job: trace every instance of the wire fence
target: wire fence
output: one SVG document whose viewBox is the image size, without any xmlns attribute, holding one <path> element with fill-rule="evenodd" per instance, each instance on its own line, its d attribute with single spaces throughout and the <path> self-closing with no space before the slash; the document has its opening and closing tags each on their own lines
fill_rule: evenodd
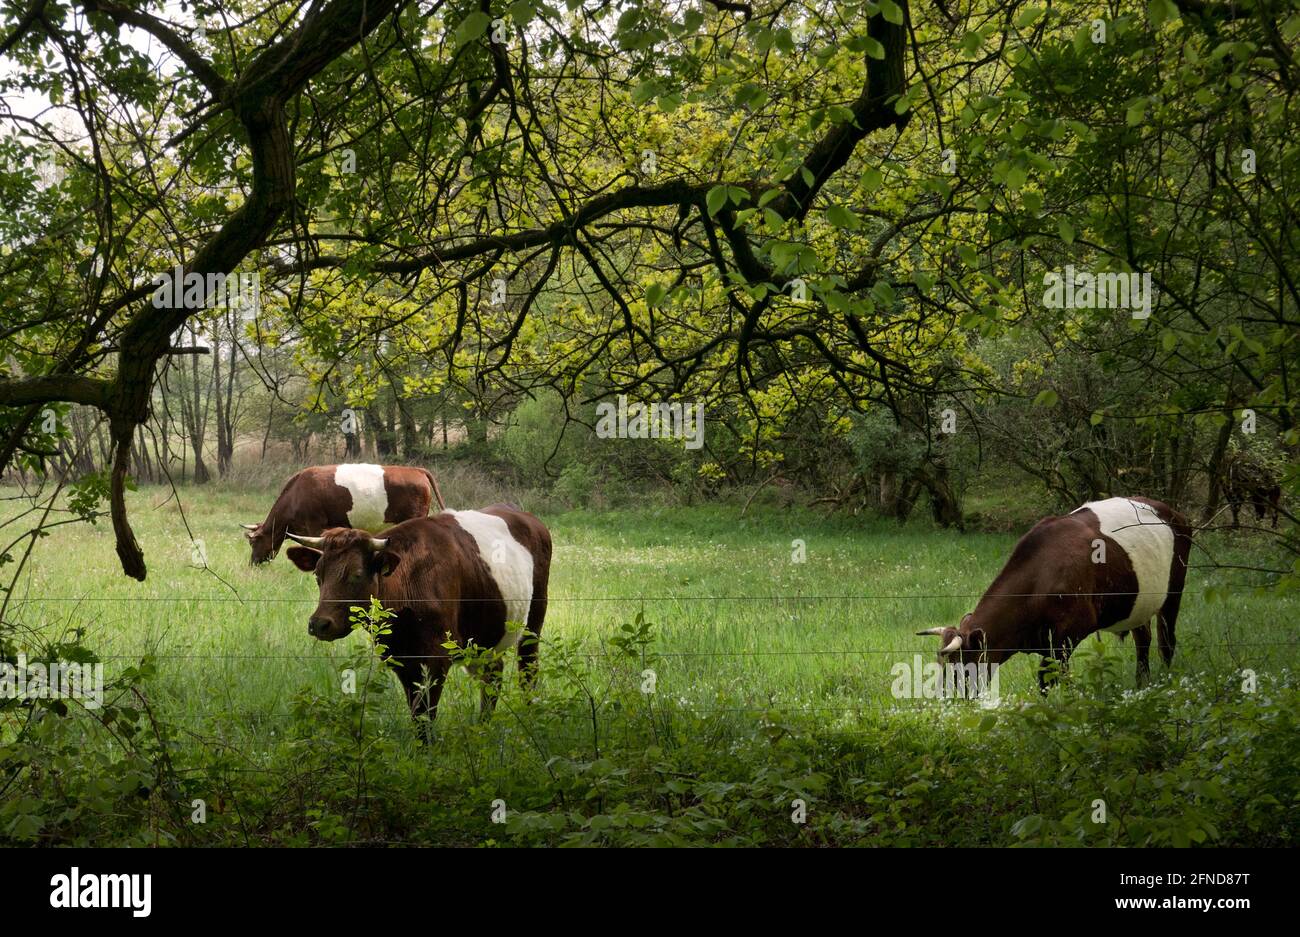
<svg viewBox="0 0 1300 937">
<path fill-rule="evenodd" d="M 811 649 L 674 651 L 647 650 L 648 658 L 773 657 L 903 655 L 909 658 L 914 654 L 929 655 L 933 647 L 918 639 L 917 644 L 904 648 L 857 648 Z M 146 650 L 133 654 L 97 654 L 99 661 L 139 659 L 146 655 L 155 660 L 255 660 L 328 661 L 336 659 L 320 654 L 212 654 L 156 653 Z M 1264 642 L 1199 642 L 1192 636 L 1179 639 L 1179 647 L 1194 650 L 1212 648 L 1288 647 L 1300 649 L 1300 634 L 1295 639 L 1288 641 Z M 566 651 L 567 656 L 594 659 L 639 660 L 627 653 L 613 652 Z M 1007 652 L 1049 654 L 1061 649 L 1050 647 L 1033 647 L 999 648 Z M 402 654 L 397 659 L 407 661 L 443 659 L 445 655 Z"/>
<path fill-rule="evenodd" d="M 616 603 L 639 607 L 651 603 L 730 602 L 788 604 L 822 602 L 933 601 L 982 598 L 988 594 L 981 592 L 935 592 L 931 593 L 801 594 L 796 593 L 740 594 L 641 594 L 550 596 L 547 604 Z M 125 603 L 162 604 L 255 604 L 312 606 L 324 603 L 317 597 L 182 596 L 43 596 L 11 600 L 13 612 L 32 605 Z M 766 649 L 652 650 L 656 658 L 869 656 L 874 655 L 911 655 L 929 648 L 923 640 L 902 648 L 863 647 Z M 320 653 L 158 653 L 146 650 L 131 654 L 98 655 L 101 661 L 135 659 L 146 654 L 157 660 L 330 660 Z M 1179 643 L 1185 648 L 1300 647 L 1300 629 L 1296 629 L 1293 640 L 1271 641 L 1201 641 L 1195 633 L 1179 635 Z M 1054 598 L 1112 598 L 1180 594 L 1159 592 L 1026 592 L 995 594 L 997 598 L 1017 599 Z M 483 604 L 483 599 L 438 599 L 406 598 L 387 600 L 389 604 L 454 603 Z M 628 657 L 626 653 L 603 651 L 567 651 L 573 656 L 595 659 Z M 1051 654 L 1060 648 L 1028 646 L 1002 649 L 1019 653 Z M 1259 586 L 1214 586 L 1215 591 L 1258 592 Z M 345 599 L 333 603 L 363 609 L 369 600 Z M 407 659 L 423 659 L 421 655 L 403 655 Z M 1185 589 L 1184 596 L 1197 594 Z M 551 636 L 544 635 L 543 645 Z M 1095 634 L 1108 633 L 1103 628 Z"/>
<path fill-rule="evenodd" d="M 548 596 L 547 604 L 564 603 L 723 601 L 752 602 L 776 601 L 869 601 L 977 599 L 989 594 L 981 591 L 946 593 L 819 594 L 777 593 L 754 595 L 714 595 L 678 594 L 583 596 Z M 301 597 L 283 596 L 174 595 L 158 596 L 42 596 L 34 598 L 15 598 L 13 602 L 30 604 L 57 603 L 143 603 L 188 602 L 246 604 L 310 604 L 324 602 L 353 605 L 369 603 L 369 598 L 326 600 L 310 595 Z M 1000 592 L 989 596 L 1001 598 L 1089 598 L 1132 597 L 1147 595 L 1195 595 L 1204 590 L 1184 590 L 1177 592 L 1151 591 L 1102 591 Z M 467 603 L 480 604 L 496 600 L 480 598 L 431 598 L 386 596 L 383 600 L 390 603 L 413 604 L 426 603 L 449 604 Z M 1229 584 L 1205 586 L 1217 592 L 1255 592 L 1268 589 L 1267 585 Z"/>
</svg>

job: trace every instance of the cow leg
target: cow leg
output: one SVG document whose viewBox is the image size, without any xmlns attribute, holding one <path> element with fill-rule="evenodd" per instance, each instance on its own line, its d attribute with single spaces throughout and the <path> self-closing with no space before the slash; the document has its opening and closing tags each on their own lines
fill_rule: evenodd
<svg viewBox="0 0 1300 937">
<path fill-rule="evenodd" d="M 448 669 L 447 658 L 435 658 L 425 663 L 418 663 L 414 660 L 408 660 L 407 665 L 415 669 L 416 672 L 400 674 L 413 718 L 422 723 L 421 740 L 426 743 L 432 740 L 432 727 Z"/>
<path fill-rule="evenodd" d="M 1059 680 L 1060 673 L 1059 666 L 1059 657 L 1055 654 L 1041 656 L 1037 674 L 1039 689 L 1041 694 L 1045 695 L 1051 687 L 1056 685 Z"/>
<path fill-rule="evenodd" d="M 1137 657 L 1136 685 L 1140 689 L 1148 683 L 1150 673 L 1149 660 L 1149 653 L 1151 642 L 1151 630 L 1149 625 L 1143 625 L 1132 630 Z"/>
<path fill-rule="evenodd" d="M 1068 643 L 1058 643 L 1053 636 L 1050 643 L 1051 648 L 1050 655 L 1041 655 L 1038 671 L 1038 680 L 1040 692 L 1045 695 L 1050 687 L 1055 686 L 1066 670 L 1071 649 Z"/>
<path fill-rule="evenodd" d="M 1161 658 L 1167 668 L 1171 667 L 1176 645 L 1176 638 L 1175 627 L 1181 601 L 1181 592 L 1169 594 L 1157 615 L 1157 632 L 1158 646 Z"/>
<path fill-rule="evenodd" d="M 504 655 L 497 651 L 490 651 L 487 659 L 476 662 L 473 669 L 474 674 L 482 683 L 480 694 L 480 720 L 487 721 L 491 716 L 501 692 L 504 666 Z"/>
<path fill-rule="evenodd" d="M 1040 647 L 1049 647 L 1049 654 L 1042 654 L 1039 663 L 1039 693 L 1047 694 L 1049 688 L 1055 686 L 1066 671 L 1066 665 L 1070 663 L 1070 652 L 1075 650 L 1069 640 L 1053 633 L 1051 629 L 1045 629 L 1040 640 Z M 1097 612 L 1089 603 L 1075 608 L 1075 633 L 1091 634 L 1096 628 Z"/>
<path fill-rule="evenodd" d="M 545 585 L 540 590 L 536 589 L 531 603 L 525 631 L 518 646 L 518 664 L 520 685 L 528 699 L 536 678 L 540 637 L 547 609 L 547 599 Z"/>
<path fill-rule="evenodd" d="M 1047 695 L 1047 691 L 1056 685 L 1066 671 L 1066 664 L 1069 664 L 1071 647 L 1069 641 L 1065 641 L 1049 630 L 1043 636 L 1043 645 L 1050 648 L 1048 654 L 1042 654 L 1039 663 L 1039 693 Z M 1091 608 L 1080 613 L 1080 615 L 1091 612 Z"/>
</svg>

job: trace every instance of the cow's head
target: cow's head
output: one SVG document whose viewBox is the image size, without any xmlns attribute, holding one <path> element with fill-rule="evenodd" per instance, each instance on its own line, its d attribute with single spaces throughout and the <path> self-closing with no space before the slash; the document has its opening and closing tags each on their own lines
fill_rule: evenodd
<svg viewBox="0 0 1300 937">
<path fill-rule="evenodd" d="M 288 558 L 301 570 L 315 573 L 319 588 L 319 603 L 308 624 L 308 633 L 320 640 L 336 640 L 349 634 L 352 629 L 349 610 L 356 605 L 367 605 L 371 597 L 378 595 L 380 579 L 392 574 L 401 559 L 396 553 L 386 548 L 389 540 L 373 538 L 368 532 L 349 528 L 331 528 L 318 537 L 286 535 L 300 545 L 287 550 Z"/>
<path fill-rule="evenodd" d="M 962 619 L 958 627 L 936 627 L 917 632 L 916 635 L 934 635 L 939 637 L 941 641 L 938 659 L 940 663 L 957 663 L 962 664 L 979 663 L 987 648 L 985 629 L 975 626 L 973 614 L 968 613 Z"/>
<path fill-rule="evenodd" d="M 275 557 L 277 550 L 274 540 L 272 528 L 264 524 L 241 524 L 252 550 L 251 561 L 252 565 L 258 565 L 266 563 Z"/>
</svg>

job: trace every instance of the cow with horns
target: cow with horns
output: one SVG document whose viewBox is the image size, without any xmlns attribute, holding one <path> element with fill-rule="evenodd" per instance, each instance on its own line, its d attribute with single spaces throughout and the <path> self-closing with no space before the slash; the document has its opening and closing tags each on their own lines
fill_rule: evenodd
<svg viewBox="0 0 1300 937">
<path fill-rule="evenodd" d="M 381 539 L 361 529 L 333 528 L 316 537 L 288 533 L 298 545 L 286 551 L 291 561 L 303 571 L 314 572 L 319 586 L 319 604 L 307 623 L 309 634 L 320 640 L 337 640 L 352 631 L 351 608 L 376 598 L 392 613 L 383 642 L 385 658 L 395 661 L 413 716 L 434 719 L 445 678 L 454 661 L 446 644 L 489 652 L 472 661 L 471 669 L 483 682 L 481 715 L 490 715 L 499 690 L 505 649 L 518 647 L 520 683 L 527 689 L 535 676 L 538 642 L 545 617 L 552 544 L 548 529 L 535 517 L 511 505 L 497 504 L 478 511 L 444 511 L 434 516 L 409 520 L 391 527 Z"/>
<path fill-rule="evenodd" d="M 252 549 L 251 562 L 256 565 L 270 561 L 278 552 L 289 529 L 311 537 L 333 527 L 355 528 L 377 533 L 392 525 L 409 519 L 427 516 L 435 499 L 440 511 L 445 506 L 435 478 L 431 472 L 417 467 L 349 463 L 306 468 L 290 477 L 262 523 L 241 525 Z"/>
<path fill-rule="evenodd" d="M 1020 651 L 1035 651 L 1043 656 L 1038 675 L 1040 689 L 1046 691 L 1052 657 L 1063 667 L 1073 647 L 1093 632 L 1133 633 L 1137 654 L 1137 685 L 1142 686 L 1149 676 L 1150 621 L 1156 619 L 1160 654 L 1166 666 L 1171 664 L 1175 647 L 1175 627 L 1184 586 L 1191 541 L 1191 528 L 1184 517 L 1164 503 L 1140 497 L 1117 497 L 1087 503 L 1068 515 L 1043 518 L 1016 545 L 1009 560 L 973 610 L 955 627 L 937 627 L 916 633 L 941 637 L 940 661 L 946 664 L 1001 663 Z"/>
</svg>

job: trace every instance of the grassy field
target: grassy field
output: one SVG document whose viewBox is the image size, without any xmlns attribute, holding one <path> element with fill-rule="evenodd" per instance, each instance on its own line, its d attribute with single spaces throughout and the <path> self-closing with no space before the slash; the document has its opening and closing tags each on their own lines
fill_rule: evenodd
<svg viewBox="0 0 1300 937">
<path fill-rule="evenodd" d="M 912 633 L 937 624 L 955 624 L 997 573 L 1017 535 L 1009 533 L 951 533 L 914 525 L 763 507 L 741 520 L 737 506 L 567 512 L 545 517 L 555 541 L 550 608 L 543 637 L 541 697 L 529 708 L 511 681 L 493 723 L 476 726 L 478 687 L 464 671 L 454 670 L 436 723 L 441 739 L 429 748 L 416 743 L 400 693 L 387 691 L 368 705 L 367 715 L 399 758 L 430 762 L 482 781 L 485 773 L 555 780 L 553 758 L 600 760 L 618 740 L 636 751 L 664 741 L 660 729 L 706 726 L 720 747 L 777 722 L 793 733 L 868 739 L 875 746 L 895 732 L 911 733 L 903 744 L 948 745 L 965 724 L 949 704 L 893 699 L 891 668 L 920 654 L 930 662 L 936 642 Z M 316 583 L 281 556 L 268 566 L 252 569 L 238 523 L 263 517 L 271 493 L 207 489 L 143 489 L 132 496 L 131 517 L 150 566 L 145 584 L 121 576 L 108 524 L 59 527 L 40 542 L 11 599 L 7 620 L 48 638 L 82 629 L 82 641 L 106 662 L 106 679 L 149 654 L 157 664 L 146 688 L 151 707 L 179 739 L 236 752 L 249 770 L 271 770 L 279 743 L 301 729 L 301 700 L 338 700 L 340 670 L 364 659 L 369 637 L 359 633 L 329 645 L 309 638 L 305 622 L 316 601 Z M 1255 590 L 1244 572 L 1193 570 L 1178 627 L 1176 674 L 1285 673 L 1296 668 L 1298 597 Z M 1080 648 L 1074 667 L 1117 694 L 1133 687 L 1133 647 L 1109 636 Z M 1002 673 L 1003 706 L 1035 702 L 1033 659 L 1021 654 Z M 1260 548 L 1247 539 L 1217 538 L 1211 550 L 1220 562 L 1250 560 Z M 629 644 L 625 629 L 639 617 L 653 627 L 645 645 Z M 649 697 L 634 691 L 647 666 L 654 670 L 655 690 Z M 1205 600 L 1209 586 L 1228 587 L 1227 597 Z M 829 769 L 810 755 L 813 774 Z M 1164 672 L 1152 650 L 1157 683 Z"/>
</svg>

